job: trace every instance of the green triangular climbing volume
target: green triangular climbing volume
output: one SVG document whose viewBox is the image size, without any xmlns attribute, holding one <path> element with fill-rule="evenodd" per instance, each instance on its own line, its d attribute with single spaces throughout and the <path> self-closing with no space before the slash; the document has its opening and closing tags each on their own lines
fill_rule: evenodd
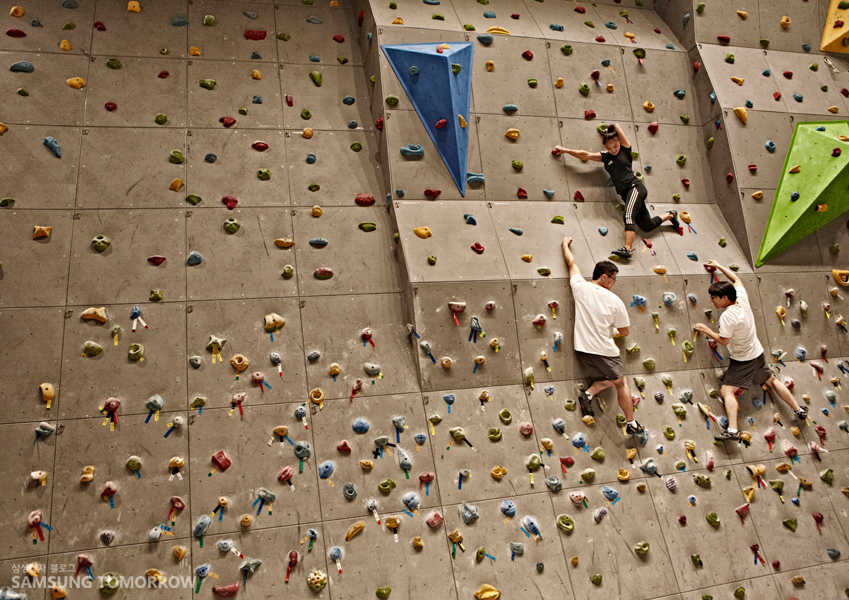
<svg viewBox="0 0 849 600">
<path fill-rule="evenodd" d="M 822 122 L 798 122 L 795 128 L 756 261 L 758 267 L 849 210 L 849 136 L 845 143 L 837 137 L 849 135 L 849 121 L 827 121 Z M 840 156 L 832 156 L 835 148 L 841 149 Z M 801 167 L 799 173 L 790 173 L 797 166 Z M 817 212 L 818 207 L 826 206 L 824 212 Z M 798 200 L 792 200 L 794 193 L 798 193 Z"/>
</svg>

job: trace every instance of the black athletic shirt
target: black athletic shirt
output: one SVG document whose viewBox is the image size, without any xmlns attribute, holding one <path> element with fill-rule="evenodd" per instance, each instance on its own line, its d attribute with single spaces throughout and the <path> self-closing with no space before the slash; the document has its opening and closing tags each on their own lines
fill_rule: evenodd
<svg viewBox="0 0 849 600">
<path fill-rule="evenodd" d="M 611 177 L 617 193 L 621 194 L 640 183 L 632 169 L 632 162 L 631 147 L 620 146 L 620 152 L 615 156 L 605 151 L 601 152 L 602 161 L 605 169 Z"/>
</svg>

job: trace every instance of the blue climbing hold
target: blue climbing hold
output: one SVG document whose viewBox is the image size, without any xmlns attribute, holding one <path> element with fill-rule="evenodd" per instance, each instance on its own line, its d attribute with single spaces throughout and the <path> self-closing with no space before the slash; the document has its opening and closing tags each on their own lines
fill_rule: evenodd
<svg viewBox="0 0 849 600">
<path fill-rule="evenodd" d="M 62 4 L 63 8 L 70 9 L 75 9 L 79 7 L 78 1 L 74 0 L 64 0 Z"/>
<path fill-rule="evenodd" d="M 825 127 L 824 126 L 820 126 L 816 128 L 816 131 L 826 131 Z"/>
<path fill-rule="evenodd" d="M 30 73 L 34 72 L 34 67 L 32 63 L 28 61 L 20 61 L 11 65 L 10 70 L 13 72 Z"/>
<path fill-rule="evenodd" d="M 802 102 L 803 100 L 803 96 L 801 93 L 797 93 L 793 95 L 794 100 L 795 100 L 798 102 Z"/>
<path fill-rule="evenodd" d="M 467 172 L 467 183 L 472 184 L 484 184 L 485 180 L 483 173 L 479 174 Z"/>
<path fill-rule="evenodd" d="M 792 498 L 791 497 L 791 502 L 796 506 L 800 506 L 800 499 L 796 497 Z"/>
<path fill-rule="evenodd" d="M 343 104 L 348 105 L 353 105 L 355 103 L 355 99 L 353 96 L 347 95 L 349 96 L 345 96 L 342 100 Z"/>
<path fill-rule="evenodd" d="M 205 161 L 209 163 L 215 163 L 217 159 L 217 155 L 213 153 L 208 153 L 204 158 Z"/>
<path fill-rule="evenodd" d="M 607 67 L 609 67 L 611 63 L 610 59 L 603 59 L 601 62 L 602 66 Z"/>
<path fill-rule="evenodd" d="M 309 16 L 306 20 L 307 23 L 314 24 L 321 24 L 322 22 L 320 18 L 316 16 L 312 15 L 313 16 Z"/>
<path fill-rule="evenodd" d="M 424 154 L 423 146 L 414 144 L 407 144 L 407 146 L 400 149 L 401 154 L 406 157 L 422 157 Z"/>
<path fill-rule="evenodd" d="M 805 52 L 810 52 L 810 51 L 812 47 L 810 43 L 804 43 L 803 42 L 802 47 Z"/>
<path fill-rule="evenodd" d="M 683 25 L 686 26 L 687 26 L 690 20 L 691 16 L 689 13 L 688 13 L 683 16 Z"/>
<path fill-rule="evenodd" d="M 606 236 L 608 232 L 609 231 L 607 227 L 603 226 L 602 226 L 598 228 L 599 232 L 602 236 Z"/>
<path fill-rule="evenodd" d="M 43 145 L 49 149 L 53 153 L 56 158 L 61 158 L 61 149 L 59 143 L 55 138 L 49 136 L 44 138 Z"/>
<path fill-rule="evenodd" d="M 767 69 L 762 72 L 762 75 L 766 77 L 770 77 L 771 76 L 771 72 L 770 69 Z"/>
<path fill-rule="evenodd" d="M 171 25 L 175 27 L 182 27 L 188 25 L 188 18 L 185 16 L 176 16 L 171 19 Z"/>
<path fill-rule="evenodd" d="M 688 259 L 692 260 L 693 261 L 697 261 L 698 259 L 696 252 L 692 251 L 688 251 L 687 254 Z"/>
<path fill-rule="evenodd" d="M 478 41 L 485 45 L 490 45 L 493 41 L 493 36 L 490 34 L 483 34 L 477 36 Z"/>
<path fill-rule="evenodd" d="M 320 57 L 317 55 L 310 55 L 308 59 L 312 62 L 320 62 Z"/>
<path fill-rule="evenodd" d="M 616 23 L 611 21 L 612 22 L 606 22 L 605 25 L 608 28 L 614 30 L 618 28 L 617 24 Z"/>
<path fill-rule="evenodd" d="M 328 240 L 318 237 L 320 238 L 313 238 L 308 241 L 310 245 L 316 248 L 322 248 L 328 245 Z"/>
<path fill-rule="evenodd" d="M 464 219 L 467 225 L 477 225 L 477 223 L 473 215 L 466 213 L 468 214 L 464 214 Z"/>
<path fill-rule="evenodd" d="M 712 91 L 710 94 L 710 100 L 712 105 L 715 104 L 717 98 L 716 93 Z"/>
<path fill-rule="evenodd" d="M 253 96 L 252 104 L 262 104 L 263 102 L 263 97 L 261 96 Z"/>
<path fill-rule="evenodd" d="M 405 191 L 402 189 L 396 189 L 396 191 L 395 192 L 398 197 L 404 197 L 405 195 Z"/>
<path fill-rule="evenodd" d="M 348 122 L 348 128 L 351 129 L 356 129 L 358 125 L 358 124 L 356 120 L 352 120 Z"/>
<path fill-rule="evenodd" d="M 314 164 L 316 161 L 316 155 L 312 153 L 309 153 L 306 158 L 306 163 L 310 164 Z"/>
<path fill-rule="evenodd" d="M 670 43 L 666 45 L 666 49 L 670 50 L 674 50 L 675 48 L 676 47 L 672 44 Z"/>
<path fill-rule="evenodd" d="M 561 25 L 557 24 L 550 24 L 550 26 L 549 26 L 551 30 L 556 31 L 563 32 L 565 28 Z"/>
<path fill-rule="evenodd" d="M 543 189 L 543 192 L 546 197 L 550 199 L 551 198 L 552 198 L 554 194 L 554 190 L 549 190 Z"/>
<path fill-rule="evenodd" d="M 483 13 L 484 18 L 490 18 L 488 19 L 496 18 L 496 13 L 492 11 L 487 11 Z"/>
<path fill-rule="evenodd" d="M 523 229 L 519 228 L 511 227 L 507 229 L 518 236 L 520 236 L 524 234 Z"/>
<path fill-rule="evenodd" d="M 800 196 L 799 192 L 795 192 L 795 191 L 791 193 L 791 201 L 795 201 L 794 202 L 798 200 Z"/>
<path fill-rule="evenodd" d="M 192 266 L 201 264 L 203 260 L 202 255 L 197 251 L 192 251 L 189 255 L 187 259 L 187 264 Z"/>
<path fill-rule="evenodd" d="M 676 89 L 673 93 L 677 98 L 682 99 L 684 98 L 686 94 L 685 90 L 681 89 Z"/>
<path fill-rule="evenodd" d="M 419 70 L 417 66 L 413 65 L 409 67 L 408 72 L 411 77 L 415 76 L 419 74 Z"/>
<path fill-rule="evenodd" d="M 372 33 L 368 33 L 367 36 L 367 40 L 369 44 L 370 45 L 371 45 L 373 37 L 373 35 Z"/>
<path fill-rule="evenodd" d="M 440 0 L 423 0 L 424 3 L 430 5 L 438 5 L 440 4 Z"/>
<path fill-rule="evenodd" d="M 644 170 L 647 172 L 651 172 L 652 168 L 652 166 L 651 164 L 648 164 L 644 165 Z"/>
<path fill-rule="evenodd" d="M 774 142 L 770 140 L 768 140 L 765 144 L 766 149 L 771 153 L 775 151 L 776 147 L 776 146 Z"/>
<path fill-rule="evenodd" d="M 507 104 L 502 107 L 503 112 L 512 113 L 518 111 L 518 106 L 513 104 Z"/>
<path fill-rule="evenodd" d="M 370 428 L 369 422 L 361 418 L 357 418 L 353 423 L 352 428 L 354 432 L 363 434 L 368 432 Z"/>
<path fill-rule="evenodd" d="M 750 100 L 746 100 L 745 104 L 746 108 L 753 108 L 753 102 Z"/>
<path fill-rule="evenodd" d="M 261 55 L 256 52 L 252 52 L 250 58 L 253 60 L 257 60 L 261 59 Z"/>
</svg>

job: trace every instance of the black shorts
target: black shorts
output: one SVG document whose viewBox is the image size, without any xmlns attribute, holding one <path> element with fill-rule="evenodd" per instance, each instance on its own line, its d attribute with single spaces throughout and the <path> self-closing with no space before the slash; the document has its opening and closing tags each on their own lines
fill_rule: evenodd
<svg viewBox="0 0 849 600">
<path fill-rule="evenodd" d="M 581 374 L 593 381 L 606 380 L 614 381 L 624 376 L 625 372 L 620 356 L 611 357 L 575 351 L 581 366 Z"/>
<path fill-rule="evenodd" d="M 738 361 L 730 358 L 730 364 L 722 381 L 722 384 L 748 390 L 751 384 L 760 387 L 768 381 L 773 375 L 770 369 L 766 364 L 763 352 L 759 357 L 746 361 Z"/>
</svg>

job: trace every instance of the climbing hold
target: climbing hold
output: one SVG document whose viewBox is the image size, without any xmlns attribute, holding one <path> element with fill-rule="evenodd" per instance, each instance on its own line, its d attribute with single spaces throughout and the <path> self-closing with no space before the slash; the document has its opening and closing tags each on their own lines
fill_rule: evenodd
<svg viewBox="0 0 849 600">
<path fill-rule="evenodd" d="M 588 96 L 590 90 L 589 85 L 585 83 L 581 83 L 579 86 L 579 91 L 584 97 Z"/>
<path fill-rule="evenodd" d="M 643 108 L 648 112 L 652 112 L 654 110 L 655 106 L 652 102 L 646 100 L 643 104 Z"/>
<path fill-rule="evenodd" d="M 687 159 L 686 155 L 678 155 L 676 158 L 676 164 L 677 164 L 682 167 L 686 165 Z"/>
<path fill-rule="evenodd" d="M 189 255 L 187 259 L 187 264 L 192 266 L 201 264 L 203 260 L 202 255 L 197 251 L 192 251 Z"/>
<path fill-rule="evenodd" d="M 744 125 L 747 123 L 747 109 L 744 107 L 738 107 L 733 109 L 733 111 Z"/>
<path fill-rule="evenodd" d="M 85 82 L 82 78 L 78 77 L 73 77 L 66 81 L 67 85 L 75 89 L 80 89 L 86 86 Z"/>
<path fill-rule="evenodd" d="M 523 167 L 523 165 L 522 161 L 517 160 L 513 160 L 511 164 L 513 168 L 517 171 L 521 171 Z"/>
<path fill-rule="evenodd" d="M 201 79 L 199 82 L 199 86 L 208 90 L 213 90 L 217 84 L 216 80 L 210 79 Z"/>
<path fill-rule="evenodd" d="M 781 27 L 785 29 L 789 28 L 791 21 L 790 17 L 784 15 L 781 19 L 780 23 Z"/>
<path fill-rule="evenodd" d="M 745 80 L 742 78 L 734 76 L 730 77 L 730 79 L 739 86 L 742 86 Z"/>
<path fill-rule="evenodd" d="M 59 143 L 55 138 L 49 136 L 44 138 L 43 145 L 49 149 L 53 153 L 56 158 L 61 158 L 61 149 Z"/>
</svg>

